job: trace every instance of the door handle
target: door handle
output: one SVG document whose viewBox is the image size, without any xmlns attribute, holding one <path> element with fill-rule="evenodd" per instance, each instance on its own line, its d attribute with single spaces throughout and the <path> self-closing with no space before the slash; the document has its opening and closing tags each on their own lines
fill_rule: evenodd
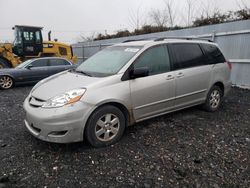
<svg viewBox="0 0 250 188">
<path fill-rule="evenodd" d="M 180 71 L 177 75 L 177 78 L 180 78 L 184 76 L 185 75 L 181 72 Z"/>
<path fill-rule="evenodd" d="M 167 75 L 166 80 L 173 80 L 174 78 L 174 76 L 172 75 Z"/>
</svg>

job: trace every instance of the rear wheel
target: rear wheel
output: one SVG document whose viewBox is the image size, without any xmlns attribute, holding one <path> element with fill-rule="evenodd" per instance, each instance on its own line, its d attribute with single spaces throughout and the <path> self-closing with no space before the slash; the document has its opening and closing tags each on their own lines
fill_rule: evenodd
<svg viewBox="0 0 250 188">
<path fill-rule="evenodd" d="M 207 98 L 205 104 L 204 103 L 203 107 L 206 111 L 213 112 L 217 110 L 220 106 L 222 101 L 223 93 L 220 87 L 215 85 L 215 86 L 212 87 L 209 92 L 207 96 Z"/>
<path fill-rule="evenodd" d="M 88 141 L 92 146 L 97 147 L 102 147 L 110 145 L 116 143 L 122 136 L 125 129 L 125 117 L 123 113 L 117 107 L 109 105 L 100 108 L 95 111 L 91 116 L 88 121 L 85 131 L 85 136 Z"/>
<path fill-rule="evenodd" d="M 10 63 L 9 65 L 8 61 L 5 60 L 0 58 L 0 69 L 5 68 L 11 68 Z"/>
<path fill-rule="evenodd" d="M 12 78 L 8 76 L 1 76 L 0 79 L 0 88 L 3 89 L 9 89 L 13 87 L 14 83 Z"/>
</svg>

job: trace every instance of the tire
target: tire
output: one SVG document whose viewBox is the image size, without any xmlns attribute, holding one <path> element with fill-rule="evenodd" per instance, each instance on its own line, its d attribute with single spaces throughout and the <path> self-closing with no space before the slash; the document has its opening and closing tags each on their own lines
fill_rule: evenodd
<svg viewBox="0 0 250 188">
<path fill-rule="evenodd" d="M 11 68 L 10 63 L 9 65 L 8 61 L 5 60 L 0 58 L 0 69 L 5 68 Z"/>
<path fill-rule="evenodd" d="M 223 94 L 222 90 L 218 85 L 217 87 L 216 85 L 212 87 L 208 93 L 206 100 L 203 106 L 203 109 L 209 112 L 213 112 L 218 110 L 221 105 L 222 100 L 223 96 Z"/>
<path fill-rule="evenodd" d="M 90 117 L 87 123 L 85 131 L 85 137 L 90 144 L 95 147 L 103 147 L 111 145 L 119 141 L 123 134 L 125 129 L 126 120 L 124 115 L 121 110 L 114 106 L 110 105 L 106 105 L 97 109 Z"/>
<path fill-rule="evenodd" d="M 8 76 L 1 76 L 0 79 L 0 89 L 2 89 L 6 90 L 12 88 L 14 86 L 14 82 L 12 78 Z"/>
</svg>

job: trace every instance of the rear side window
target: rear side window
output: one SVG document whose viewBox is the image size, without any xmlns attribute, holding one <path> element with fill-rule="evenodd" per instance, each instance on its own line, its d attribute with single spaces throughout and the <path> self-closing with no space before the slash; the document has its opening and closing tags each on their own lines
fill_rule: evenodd
<svg viewBox="0 0 250 188">
<path fill-rule="evenodd" d="M 164 46 L 158 46 L 149 49 L 142 54 L 136 61 L 134 65 L 134 68 L 148 67 L 149 69 L 149 75 L 154 75 L 170 71 L 170 63 L 169 56 L 167 50 L 168 49 Z"/>
<path fill-rule="evenodd" d="M 176 61 L 174 63 L 174 69 L 179 69 L 193 67 L 203 65 L 205 64 L 204 60 L 204 56 L 199 44 L 173 44 L 172 47 L 173 53 L 174 51 Z"/>
<path fill-rule="evenodd" d="M 70 65 L 70 63 L 65 60 L 61 59 L 51 59 L 50 62 L 50 66 L 59 66 L 66 65 Z"/>
<path fill-rule="evenodd" d="M 62 55 L 66 56 L 67 54 L 67 49 L 63 47 L 59 47 L 59 53 Z"/>
<path fill-rule="evenodd" d="M 202 44 L 202 46 L 206 54 L 207 58 L 207 63 L 210 64 L 222 63 L 226 61 L 222 53 L 221 52 L 216 46 L 207 44 Z"/>
</svg>

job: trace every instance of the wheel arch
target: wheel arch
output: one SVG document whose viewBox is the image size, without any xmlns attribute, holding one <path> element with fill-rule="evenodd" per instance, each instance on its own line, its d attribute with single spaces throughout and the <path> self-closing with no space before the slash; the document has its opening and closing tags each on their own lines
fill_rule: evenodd
<svg viewBox="0 0 250 188">
<path fill-rule="evenodd" d="M 1 74 L 0 77 L 6 76 L 10 77 L 13 81 L 14 83 L 15 81 L 15 80 L 13 76 L 14 75 L 6 74 Z"/>
<path fill-rule="evenodd" d="M 224 96 L 224 91 L 225 87 L 223 83 L 224 82 L 219 81 L 215 83 L 214 82 L 213 86 L 217 86 L 220 87 L 220 88 L 222 92 L 222 96 Z"/>
<path fill-rule="evenodd" d="M 113 106 L 117 107 L 124 115 L 126 119 L 126 127 L 134 123 L 134 119 L 132 114 L 132 110 L 128 110 L 128 109 L 125 105 L 120 102 L 116 101 L 107 101 L 98 105 L 97 106 L 93 112 L 91 113 L 89 117 L 98 109 L 104 106 L 110 105 Z"/>
</svg>

